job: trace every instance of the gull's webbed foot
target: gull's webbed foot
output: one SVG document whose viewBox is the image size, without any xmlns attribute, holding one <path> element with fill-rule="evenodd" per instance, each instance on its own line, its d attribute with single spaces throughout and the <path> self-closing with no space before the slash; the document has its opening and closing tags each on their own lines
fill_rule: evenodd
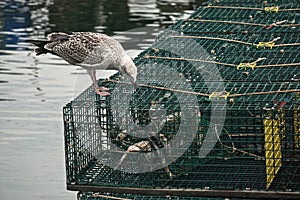
<svg viewBox="0 0 300 200">
<path fill-rule="evenodd" d="M 110 92 L 108 92 L 109 90 L 109 88 L 101 87 L 94 87 L 96 93 L 100 95 L 101 96 L 106 96 L 110 95 Z"/>
</svg>

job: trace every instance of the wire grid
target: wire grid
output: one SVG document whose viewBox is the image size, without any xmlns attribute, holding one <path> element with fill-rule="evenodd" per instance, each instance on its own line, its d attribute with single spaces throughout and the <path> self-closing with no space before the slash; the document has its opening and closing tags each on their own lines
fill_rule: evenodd
<svg viewBox="0 0 300 200">
<path fill-rule="evenodd" d="M 216 58 L 217 62 L 223 63 L 234 64 L 234 67 L 230 66 L 220 65 L 217 64 L 219 71 L 225 83 L 225 90 L 231 94 L 239 94 L 271 91 L 284 90 L 294 90 L 299 88 L 299 82 L 297 77 L 300 76 L 298 66 L 292 66 L 257 68 L 254 70 L 249 69 L 243 70 L 244 69 L 237 70 L 237 64 L 244 62 L 252 62 L 262 57 L 269 58 L 258 64 L 265 65 L 296 63 L 300 63 L 300 59 L 297 52 L 289 53 L 292 50 L 287 50 L 287 53 L 283 53 L 279 55 L 278 50 L 258 50 L 254 47 L 250 48 L 250 50 L 242 45 L 232 45 L 222 42 L 202 41 L 199 42 L 203 48 L 214 50 L 216 54 L 221 56 Z M 207 85 L 203 84 L 204 80 L 200 74 L 194 71 L 191 62 L 183 61 L 176 61 L 179 66 L 188 66 L 189 72 L 180 71 L 180 73 L 185 73 L 190 80 L 195 80 L 191 83 L 194 87 L 194 90 L 200 93 L 208 93 Z M 275 100 L 282 101 L 285 99 L 291 99 L 294 94 L 292 93 L 287 93 L 283 94 L 257 95 L 245 96 L 235 99 L 248 102 L 257 102 L 259 108 L 265 105 L 259 105 L 259 102 L 266 102 Z M 154 57 L 176 57 L 167 52 L 160 50 L 159 52 L 149 51 L 147 53 Z M 157 62 L 163 62 L 166 64 L 173 61 L 158 58 L 151 60 Z M 167 40 L 163 41 L 169 43 L 175 42 L 179 38 L 170 38 Z M 296 51 L 300 49 L 299 47 L 295 47 Z M 194 42 L 198 42 L 197 38 Z M 213 76 L 214 72 L 210 72 Z M 150 61 L 144 61 L 144 63 Z"/>
<path fill-rule="evenodd" d="M 188 20 L 180 20 L 159 36 L 154 46 L 141 53 L 134 61 L 139 69 L 139 84 L 145 84 L 149 86 L 139 87 L 132 96 L 130 101 L 131 117 L 139 126 L 145 126 L 151 122 L 149 110 L 156 107 L 165 109 L 167 114 L 171 119 L 158 131 L 170 141 L 175 137 L 182 119 L 180 115 L 183 106 L 194 112 L 195 105 L 190 102 L 190 94 L 183 93 L 192 87 L 192 91 L 197 93 L 198 107 L 200 111 L 198 124 L 188 129 L 197 129 L 197 133 L 189 149 L 178 159 L 168 166 L 174 177 L 170 177 L 165 168 L 146 173 L 128 173 L 110 168 L 97 159 L 99 152 L 109 156 L 113 145 L 119 146 L 118 151 L 126 151 L 129 147 L 146 139 L 127 135 L 123 141 L 116 140 L 120 134 L 130 128 L 126 126 L 131 119 L 118 115 L 126 103 L 121 99 L 115 102 L 111 97 L 101 98 L 95 95 L 92 88 L 88 89 L 64 108 L 67 180 L 68 187 L 72 189 L 72 185 L 91 186 L 97 192 L 97 187 L 166 188 L 187 188 L 213 190 L 246 190 L 300 192 L 300 170 L 299 166 L 300 140 L 300 93 L 291 91 L 299 89 L 299 65 L 300 61 L 299 30 L 299 11 L 272 13 L 266 13 L 262 10 L 243 10 L 228 8 L 212 8 L 203 6 L 199 8 Z M 212 77 L 215 71 L 210 70 L 212 60 L 223 78 L 224 90 L 230 94 L 227 100 L 225 123 L 220 136 L 216 136 L 217 141 L 212 150 L 205 158 L 199 158 L 201 149 L 210 126 L 212 110 L 209 87 L 204 83 L 217 81 Z M 274 149 L 275 154 L 280 151 L 280 157 L 266 158 L 266 119 L 271 119 L 273 123 L 269 129 L 271 133 L 280 132 L 280 141 L 269 145 L 280 146 L 280 149 Z M 116 81 L 124 81 L 119 73 L 106 80 L 102 80 L 101 85 L 108 87 L 114 92 L 126 94 L 132 90 L 132 86 L 126 85 L 118 90 Z M 263 7 L 263 3 L 259 6 L 252 0 L 247 0 L 242 3 L 232 0 L 209 3 L 218 6 Z M 177 70 L 177 77 L 184 77 L 184 81 L 180 82 L 165 76 L 165 65 Z M 282 8 L 290 9 L 298 6 L 297 1 L 291 1 L 283 6 L 281 1 L 268 1 L 270 6 L 278 5 Z M 260 58 L 267 58 L 258 62 L 255 68 L 236 69 L 240 63 L 252 63 Z M 257 47 L 258 42 L 267 42 L 279 37 L 272 49 Z M 270 169 L 274 166 L 265 166 L 270 160 L 281 161 L 281 167 L 275 166 L 278 172 L 270 174 Z M 159 80 L 168 79 L 168 87 L 161 89 L 151 77 L 155 77 Z M 298 24 L 294 26 L 277 26 L 268 28 L 270 24 L 288 19 L 287 25 Z M 210 56 L 199 58 L 197 47 L 199 44 Z M 184 57 L 168 50 L 177 48 L 178 52 L 189 49 L 188 57 Z M 138 163 L 128 157 L 130 163 L 146 167 L 152 163 Z M 203 67 L 208 75 L 204 81 L 198 67 Z M 79 193 L 81 199 L 94 197 L 85 193 Z M 150 71 L 146 68 L 150 65 L 155 65 L 157 71 Z M 111 158 L 112 162 L 120 162 L 121 156 Z M 220 92 L 221 85 L 215 84 L 215 90 Z M 180 88 L 180 92 L 174 92 L 168 88 Z M 267 185 L 268 176 L 275 176 Z M 222 110 L 222 104 L 213 109 Z M 225 19 L 236 23 L 223 23 Z M 263 24 L 259 26 L 239 23 Z M 182 98 L 184 103 L 178 101 L 178 95 Z M 131 198 L 142 198 L 139 194 Z M 216 21 L 196 21 L 200 19 Z M 163 148 L 162 140 L 158 143 Z M 112 109 L 113 103 L 116 108 Z"/>
<path fill-rule="evenodd" d="M 284 1 L 266 1 L 248 1 L 226 1 L 208 1 L 204 6 L 199 8 L 197 11 L 192 14 L 190 18 L 213 19 L 230 20 L 237 21 L 241 20 L 244 22 L 270 23 L 270 19 L 281 21 L 283 20 L 287 20 L 291 22 L 295 21 L 295 19 L 299 19 L 299 15 L 297 13 L 299 12 L 299 8 L 297 0 L 289 1 L 288 2 Z M 275 6 L 279 7 L 278 13 L 272 12 L 265 12 L 264 9 L 266 7 L 274 7 Z"/>
<path fill-rule="evenodd" d="M 253 8 L 262 9 L 263 11 L 264 7 L 267 7 L 278 6 L 279 8 L 279 10 L 285 8 L 297 8 L 297 5 L 298 1 L 296 0 L 292 0 L 288 1 L 280 0 L 260 1 L 250 0 L 237 1 L 239 0 L 223 0 L 217 1 L 211 0 L 204 3 L 203 4 L 204 8 L 206 6 L 219 6 L 234 7 Z"/>
</svg>

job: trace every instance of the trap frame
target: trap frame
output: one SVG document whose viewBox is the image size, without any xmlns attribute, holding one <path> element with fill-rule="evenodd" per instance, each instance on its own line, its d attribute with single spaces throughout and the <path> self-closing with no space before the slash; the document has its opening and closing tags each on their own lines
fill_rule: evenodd
<svg viewBox="0 0 300 200">
<path fill-rule="evenodd" d="M 119 200 L 154 200 L 152 199 L 161 200 L 224 200 L 224 198 L 203 197 L 191 197 L 171 196 L 151 196 L 139 195 L 125 194 L 121 194 L 101 193 L 83 192 L 79 192 L 77 195 L 78 200 L 112 200 L 110 199 Z"/>
<path fill-rule="evenodd" d="M 300 12 L 299 3 L 295 0 L 285 3 L 281 1 L 264 1 L 246 0 L 241 2 L 236 0 L 208 1 L 187 19 L 178 21 L 158 37 L 154 45 L 140 54 L 134 61 L 138 68 L 138 88 L 134 90 L 118 73 L 107 80 L 102 80 L 98 83 L 109 88 L 117 96 L 100 97 L 95 95 L 92 86 L 64 107 L 65 147 L 66 160 L 67 188 L 71 190 L 86 191 L 79 193 L 79 199 L 106 199 L 92 194 L 104 194 L 111 193 L 131 199 L 138 198 L 164 199 L 169 195 L 184 199 L 192 199 L 200 196 L 215 197 L 256 198 L 300 198 L 300 90 L 299 85 L 300 51 L 299 26 Z M 158 159 L 169 143 L 174 143 L 181 135 L 185 136 L 172 147 L 188 146 L 182 153 L 165 156 L 160 162 L 175 158 L 168 166 L 168 170 L 157 167 L 147 155 L 152 152 Z M 127 151 L 133 144 L 135 147 L 144 144 L 139 153 L 145 157 L 145 163 L 135 159 L 136 152 Z M 213 123 L 219 116 L 221 120 L 224 109 L 226 113 L 224 127 Z M 199 45 L 209 54 L 199 58 Z M 122 167 L 124 159 L 132 171 L 124 171 Z M 154 169 L 149 172 L 137 173 L 139 168 Z M 223 79 L 217 81 L 213 75 L 218 72 Z M 179 54 L 186 49 L 190 50 L 187 56 Z M 159 113 L 162 109 L 164 112 L 153 117 L 151 113 Z M 128 109 L 129 115 L 123 113 L 123 108 Z M 130 135 L 133 129 L 139 134 Z M 172 76 L 166 70 L 169 66 Z M 144 130 L 149 124 L 153 126 Z M 158 84 L 159 80 L 166 84 Z M 214 91 L 209 87 L 212 83 Z M 191 139 L 191 132 L 195 132 Z M 210 152 L 203 155 L 206 150 Z M 170 49 L 176 49 L 175 53 Z M 139 128 L 133 127 L 133 123 Z"/>
</svg>

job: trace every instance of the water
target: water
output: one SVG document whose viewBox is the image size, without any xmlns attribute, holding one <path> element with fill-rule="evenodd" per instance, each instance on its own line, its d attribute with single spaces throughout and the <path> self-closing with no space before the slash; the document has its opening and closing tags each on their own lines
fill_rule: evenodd
<svg viewBox="0 0 300 200">
<path fill-rule="evenodd" d="M 46 34 L 55 31 L 69 32 L 76 31 L 89 31 L 105 33 L 111 35 L 121 42 L 129 54 L 133 57 L 153 43 L 155 35 L 161 30 L 171 24 L 175 19 L 187 17 L 201 2 L 194 0 L 93 0 L 86 1 L 77 0 L 9 0 L 0 2 L 0 123 L 0 200 L 18 200 L 56 199 L 72 200 L 76 199 L 76 193 L 65 190 L 64 144 L 63 136 L 62 107 L 86 88 L 92 84 L 86 72 L 74 66 L 68 65 L 65 61 L 50 55 L 36 57 L 33 52 L 33 46 L 23 41 L 28 38 L 44 38 Z M 98 78 L 107 76 L 112 73 L 102 72 L 98 74 Z"/>
</svg>

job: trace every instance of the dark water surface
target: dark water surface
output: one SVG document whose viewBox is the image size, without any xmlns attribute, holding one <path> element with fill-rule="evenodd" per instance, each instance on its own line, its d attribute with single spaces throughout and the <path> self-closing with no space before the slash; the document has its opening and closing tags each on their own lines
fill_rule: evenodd
<svg viewBox="0 0 300 200">
<path fill-rule="evenodd" d="M 90 85 L 91 81 L 85 71 L 69 65 L 65 61 L 50 55 L 36 57 L 33 52 L 33 46 L 23 41 L 28 38 L 44 38 L 46 34 L 55 31 L 71 32 L 76 31 L 87 31 L 100 32 L 112 35 L 121 42 L 129 54 L 133 57 L 153 43 L 155 35 L 161 30 L 171 24 L 175 19 L 186 17 L 202 2 L 195 0 L 65 0 L 1 0 L 0 6 L 0 128 L 0 200 L 18 200 L 57 199 L 69 200 L 75 200 L 75 193 L 66 191 L 65 183 L 64 149 L 63 136 L 62 107 Z M 98 78 L 108 76 L 107 72 L 98 72 Z"/>
</svg>

